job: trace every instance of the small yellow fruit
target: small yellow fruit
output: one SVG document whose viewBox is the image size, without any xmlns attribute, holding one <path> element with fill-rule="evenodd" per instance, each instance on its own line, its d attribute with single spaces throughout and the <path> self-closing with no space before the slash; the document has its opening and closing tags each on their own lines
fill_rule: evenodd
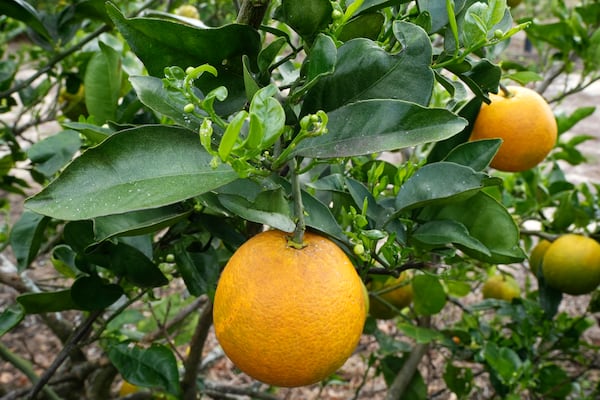
<svg viewBox="0 0 600 400">
<path fill-rule="evenodd" d="M 412 286 L 410 282 L 410 278 L 406 272 L 402 272 L 397 279 L 393 276 L 377 275 L 372 275 L 368 286 L 370 293 L 370 307 L 369 311 L 370 315 L 377 319 L 391 319 L 398 315 L 398 311 L 408 306 L 412 302 L 413 296 Z M 390 307 L 390 303 L 394 308 Z"/>
<path fill-rule="evenodd" d="M 517 282 L 512 276 L 503 274 L 496 274 L 488 278 L 485 282 L 482 288 L 482 294 L 485 299 L 497 299 L 509 301 L 520 296 L 520 288 Z"/>
<path fill-rule="evenodd" d="M 491 104 L 483 104 L 475 121 L 471 135 L 470 140 L 499 138 L 503 141 L 490 166 L 501 171 L 516 172 L 528 170 L 534 167 L 545 159 L 555 145 L 558 131 L 557 124 L 551 108 L 541 95 L 533 90 L 524 87 L 514 86 L 508 86 L 509 96 L 502 92 L 498 95 L 490 94 Z"/>
<path fill-rule="evenodd" d="M 551 242 L 545 239 L 541 239 L 532 250 L 529 259 L 530 270 L 532 271 L 534 275 L 538 276 L 538 271 L 542 264 L 545 253 L 551 244 Z"/>
<path fill-rule="evenodd" d="M 175 9 L 175 14 L 183 17 L 195 19 L 199 19 L 199 13 L 196 7 L 195 7 L 191 5 L 183 5 Z"/>
<path fill-rule="evenodd" d="M 589 293 L 595 289 L 600 283 L 600 244 L 596 241 L 586 236 L 574 234 L 565 234 L 554 241 L 548 248 L 545 253 L 542 264 L 543 277 L 548 286 L 567 294 L 578 295 Z"/>
<path fill-rule="evenodd" d="M 128 382 L 129 381 L 123 380 L 119 390 L 119 395 L 120 397 L 124 397 L 137 392 L 139 391 L 139 387 Z"/>
<path fill-rule="evenodd" d="M 367 313 L 367 302 L 362 282 L 349 258 L 334 242 L 322 236 L 309 232 L 304 233 L 304 247 L 297 249 L 288 243 L 288 233 L 272 230 L 256 235 L 243 244 L 229 260 L 219 279 L 214 299 L 213 316 L 216 336 L 225 353 L 239 369 L 255 379 L 276 386 L 295 387 L 319 382 L 334 373 L 352 354 L 361 336 Z"/>
</svg>

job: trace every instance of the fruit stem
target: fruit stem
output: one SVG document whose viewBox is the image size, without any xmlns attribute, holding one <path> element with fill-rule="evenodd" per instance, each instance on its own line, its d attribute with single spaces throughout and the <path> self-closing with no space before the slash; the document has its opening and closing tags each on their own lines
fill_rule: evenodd
<svg viewBox="0 0 600 400">
<path fill-rule="evenodd" d="M 501 90 L 504 96 L 504 97 L 508 98 L 513 96 L 513 95 L 505 85 L 501 83 L 499 83 L 499 87 Z"/>
<path fill-rule="evenodd" d="M 305 246 L 303 239 L 306 226 L 304 216 L 304 208 L 302 200 L 301 189 L 298 173 L 298 162 L 295 156 L 290 162 L 291 181 L 292 191 L 292 196 L 294 204 L 294 213 L 296 220 L 296 226 L 292 237 L 289 241 L 289 244 L 294 247 L 299 249 Z"/>
</svg>

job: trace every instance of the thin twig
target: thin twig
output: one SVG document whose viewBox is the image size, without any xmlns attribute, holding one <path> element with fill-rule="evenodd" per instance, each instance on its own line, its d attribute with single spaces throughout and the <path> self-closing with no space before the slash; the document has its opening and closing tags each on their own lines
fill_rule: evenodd
<svg viewBox="0 0 600 400">
<path fill-rule="evenodd" d="M 64 346 L 51 365 L 44 373 L 39 380 L 34 386 L 26 397 L 26 399 L 33 400 L 37 395 L 45 386 L 56 371 L 62 364 L 71 352 L 87 335 L 91 329 L 95 320 L 101 315 L 102 311 L 100 310 L 91 313 L 88 317 L 75 331 L 68 342 Z"/>
<path fill-rule="evenodd" d="M 40 379 L 33 369 L 32 365 L 26 360 L 11 352 L 4 344 L 0 343 L 0 358 L 5 360 L 27 376 L 28 379 L 35 385 Z M 45 394 L 52 400 L 58 400 L 62 399 L 50 388 L 45 386 L 44 390 Z"/>
<path fill-rule="evenodd" d="M 187 318 L 190 314 L 194 312 L 202 305 L 207 301 L 207 297 L 203 296 L 197 298 L 190 304 L 182 308 L 178 314 L 170 320 L 165 323 L 164 327 L 167 331 L 181 322 Z M 144 336 L 142 342 L 150 343 L 160 338 L 164 333 L 162 329 L 156 330 L 158 331 L 151 332 Z"/>
</svg>

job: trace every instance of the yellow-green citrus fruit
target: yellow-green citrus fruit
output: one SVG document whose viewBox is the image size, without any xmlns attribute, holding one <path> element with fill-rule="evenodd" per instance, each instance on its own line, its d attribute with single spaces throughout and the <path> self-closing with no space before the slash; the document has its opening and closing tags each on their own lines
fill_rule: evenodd
<svg viewBox="0 0 600 400">
<path fill-rule="evenodd" d="M 482 290 L 482 294 L 485 299 L 497 299 L 509 301 L 520 296 L 520 288 L 517 282 L 512 276 L 503 274 L 496 274 L 489 277 L 484 283 Z"/>
<path fill-rule="evenodd" d="M 507 5 L 510 7 L 515 7 L 521 4 L 522 0 L 507 0 Z"/>
<path fill-rule="evenodd" d="M 558 131 L 557 124 L 551 108 L 541 95 L 533 90 L 524 87 L 514 86 L 508 86 L 510 96 L 506 96 L 503 91 L 498 95 L 490 94 L 491 104 L 483 103 L 473 126 L 470 140 L 501 138 L 503 142 L 489 166 L 501 171 L 514 172 L 524 171 L 533 168 L 545 159 L 555 145 Z"/>
<path fill-rule="evenodd" d="M 534 275 L 538 275 L 538 270 L 542 264 L 543 258 L 547 249 L 548 249 L 551 244 L 551 242 L 545 239 L 541 239 L 532 250 L 529 258 L 529 262 L 530 268 Z"/>
<path fill-rule="evenodd" d="M 120 397 L 124 397 L 137 392 L 139 391 L 139 387 L 130 383 L 127 381 L 123 380 L 119 389 L 119 395 Z"/>
<path fill-rule="evenodd" d="M 214 300 L 213 318 L 216 336 L 225 353 L 239 369 L 255 379 L 271 385 L 289 387 L 308 385 L 325 379 L 342 366 L 355 349 L 361 336 L 367 313 L 367 302 L 362 282 L 349 258 L 334 242 L 322 236 L 307 231 L 304 235 L 304 246 L 300 250 L 289 244 L 288 233 L 271 230 L 256 235 L 243 244 L 230 258 L 219 279 Z"/>
<path fill-rule="evenodd" d="M 586 236 L 574 234 L 565 234 L 554 241 L 545 252 L 542 264 L 543 277 L 548 286 L 567 294 L 578 295 L 589 293 L 595 289 L 600 283 L 600 244 L 596 241 Z"/>
<path fill-rule="evenodd" d="M 191 5 L 182 5 L 175 10 L 175 14 L 183 17 L 195 19 L 199 19 L 199 13 L 196 7 L 195 7 Z"/>
<path fill-rule="evenodd" d="M 398 311 L 408 306 L 412 302 L 413 296 L 413 291 L 409 276 L 406 272 L 402 272 L 397 278 L 385 275 L 372 275 L 371 280 L 368 284 L 368 288 L 370 293 L 370 307 L 369 311 L 370 315 L 377 319 L 391 319 L 398 315 Z M 390 307 L 390 303 L 394 308 Z"/>
</svg>

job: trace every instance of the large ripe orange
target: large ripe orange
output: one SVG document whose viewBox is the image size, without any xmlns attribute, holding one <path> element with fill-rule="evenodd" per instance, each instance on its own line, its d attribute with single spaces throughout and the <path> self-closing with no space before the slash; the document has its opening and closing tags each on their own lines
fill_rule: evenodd
<svg viewBox="0 0 600 400">
<path fill-rule="evenodd" d="M 579 295 L 588 293 L 594 290 L 600 283 L 600 244 L 593 239 L 582 235 L 572 234 L 565 234 L 552 242 L 545 252 L 542 263 L 542 268 L 543 276 L 547 285 L 562 292 L 574 295 Z"/>
<path fill-rule="evenodd" d="M 288 244 L 288 234 L 272 230 L 258 234 L 243 244 L 229 260 L 219 280 L 214 300 L 214 325 L 217 338 L 225 353 L 239 369 L 257 380 L 276 386 L 295 387 L 319 382 L 338 370 L 353 352 L 360 338 L 366 317 L 367 305 L 362 282 L 346 254 L 333 242 L 322 236 L 307 231 L 304 236 L 305 247 L 297 249 Z"/>
<path fill-rule="evenodd" d="M 511 93 L 508 97 L 502 92 L 498 95 L 490 94 L 491 104 L 483 104 L 475 121 L 471 135 L 470 140 L 500 138 L 504 140 L 491 163 L 491 167 L 502 171 L 515 172 L 528 170 L 543 161 L 555 145 L 557 138 L 557 124 L 551 108 L 541 95 L 533 90 L 524 87 L 510 86 L 506 89 Z"/>
</svg>

